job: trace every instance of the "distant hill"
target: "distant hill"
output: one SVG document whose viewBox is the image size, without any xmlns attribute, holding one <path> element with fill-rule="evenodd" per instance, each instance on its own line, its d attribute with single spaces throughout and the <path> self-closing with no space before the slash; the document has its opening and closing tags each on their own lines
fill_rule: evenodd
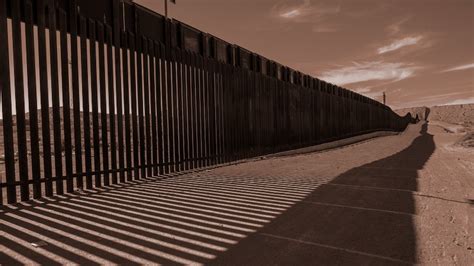
<svg viewBox="0 0 474 266">
<path fill-rule="evenodd" d="M 474 126 L 474 104 L 465 104 L 461 105 L 457 105 L 439 106 L 431 107 L 430 110 L 429 120 L 440 121 L 455 124 L 462 124 L 466 126 L 470 126 L 470 127 Z"/>
<path fill-rule="evenodd" d="M 464 125 L 470 127 L 474 126 L 474 104 L 463 104 L 461 105 L 448 105 L 444 106 L 422 107 L 416 107 L 400 109 L 394 111 L 398 114 L 402 116 L 409 112 L 414 116 L 419 115 L 420 120 L 426 120 L 439 121 L 454 124 L 460 125 Z"/>
<path fill-rule="evenodd" d="M 474 104 L 463 104 L 461 105 L 452 105 L 428 107 L 417 107 L 395 110 L 396 113 L 402 116 L 409 112 L 414 116 L 418 115 L 421 120 L 428 120 L 432 124 L 439 125 L 449 132 L 458 133 L 465 133 L 465 135 L 459 140 L 457 144 L 466 147 L 474 147 Z"/>
</svg>

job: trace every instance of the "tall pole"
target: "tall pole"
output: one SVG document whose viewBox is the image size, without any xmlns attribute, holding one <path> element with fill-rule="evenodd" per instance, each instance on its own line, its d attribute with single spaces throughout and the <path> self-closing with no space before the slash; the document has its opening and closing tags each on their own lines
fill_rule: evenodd
<svg viewBox="0 0 474 266">
<path fill-rule="evenodd" d="M 386 105 L 386 94 L 387 93 L 383 92 L 383 104 Z"/>
<path fill-rule="evenodd" d="M 165 12 L 165 18 L 168 18 L 168 0 L 164 0 Z"/>
</svg>

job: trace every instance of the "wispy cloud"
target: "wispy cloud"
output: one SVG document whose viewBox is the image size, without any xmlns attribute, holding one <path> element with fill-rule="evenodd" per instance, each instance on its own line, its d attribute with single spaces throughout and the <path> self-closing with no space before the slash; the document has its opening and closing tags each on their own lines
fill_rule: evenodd
<svg viewBox="0 0 474 266">
<path fill-rule="evenodd" d="M 410 64 L 400 63 L 391 63 L 377 61 L 373 62 L 366 62 L 360 63 L 354 62 L 353 65 L 323 72 L 321 78 L 322 79 L 335 84 L 342 85 L 367 81 L 376 80 L 382 80 L 399 81 L 414 76 L 416 71 L 419 67 Z"/>
<path fill-rule="evenodd" d="M 474 97 L 471 97 L 467 98 L 459 99 L 448 102 L 442 105 L 450 105 L 467 104 L 474 104 Z"/>
<path fill-rule="evenodd" d="M 354 91 L 358 93 L 367 93 L 371 91 L 370 88 L 371 87 L 358 87 L 360 88 L 355 88 Z"/>
<path fill-rule="evenodd" d="M 474 63 L 469 63 L 471 64 L 467 64 L 454 67 L 441 71 L 442 72 L 447 72 L 456 71 L 465 70 L 469 69 L 474 68 Z"/>
<path fill-rule="evenodd" d="M 293 18 L 298 16 L 301 15 L 301 11 L 298 9 L 294 9 L 289 11 L 288 11 L 279 15 L 282 17 L 285 18 Z"/>
<path fill-rule="evenodd" d="M 418 36 L 414 37 L 408 37 L 401 39 L 397 40 L 386 46 L 380 47 L 378 50 L 378 54 L 381 54 L 397 50 L 403 47 L 417 44 L 423 37 L 421 36 Z"/>
<path fill-rule="evenodd" d="M 353 89 L 352 90 L 367 97 L 374 99 L 376 99 L 379 97 L 381 97 L 383 92 L 379 91 L 372 91 L 372 87 L 368 86 L 370 87 L 357 87 Z"/>
<path fill-rule="evenodd" d="M 417 97 L 416 100 L 405 100 L 401 103 L 396 106 L 399 108 L 405 107 L 424 106 L 448 105 L 467 104 L 474 103 L 474 97 L 471 97 L 472 93 L 468 91 L 463 91 L 459 92 L 455 92 L 438 94 L 430 95 L 425 95 L 422 97 Z M 460 98 L 460 95 L 464 95 L 465 97 Z"/>
<path fill-rule="evenodd" d="M 288 4 L 285 2 L 281 3 L 278 3 L 272 7 L 272 11 L 278 16 L 285 19 L 294 19 L 303 16 L 307 16 L 312 11 L 311 4 L 309 0 L 305 0 L 296 5 L 292 4 Z"/>
<path fill-rule="evenodd" d="M 412 17 L 408 16 L 397 21 L 392 24 L 391 24 L 386 27 L 386 32 L 387 30 L 389 34 L 393 36 L 399 34 L 402 30 L 402 25 L 409 21 L 411 18 Z"/>
<path fill-rule="evenodd" d="M 334 6 L 329 6 L 318 4 L 312 4 L 310 0 L 303 0 L 298 4 L 294 5 L 294 1 L 290 4 L 286 1 L 280 2 L 274 5 L 271 12 L 278 17 L 295 22 L 312 22 L 317 21 L 326 15 L 334 14 L 339 13 L 340 9 L 340 5 Z"/>
</svg>

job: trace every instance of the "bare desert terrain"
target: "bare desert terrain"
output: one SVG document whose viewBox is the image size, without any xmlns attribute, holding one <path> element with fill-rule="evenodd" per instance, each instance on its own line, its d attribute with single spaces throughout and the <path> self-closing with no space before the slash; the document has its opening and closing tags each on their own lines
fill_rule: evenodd
<svg viewBox="0 0 474 266">
<path fill-rule="evenodd" d="M 14 205 L 15 210 L 0 213 L 4 237 L 0 245 L 14 247 L 12 240 L 23 245 L 19 250 L 11 249 L 9 254 L 0 254 L 0 261 L 9 261 L 19 253 L 35 261 L 68 263 L 73 261 L 122 264 L 159 262 L 164 264 L 175 263 L 208 263 L 222 265 L 274 264 L 279 263 L 296 265 L 311 261 L 319 261 L 324 263 L 389 265 L 410 264 L 435 265 L 468 265 L 473 258 L 473 230 L 474 178 L 474 153 L 472 137 L 473 105 L 416 109 L 430 122 L 422 121 L 399 134 L 377 138 L 325 151 L 248 161 L 238 164 L 182 174 L 173 178 L 155 177 L 102 190 L 80 191 L 63 198 L 40 201 L 24 207 L 20 204 Z M 90 257 L 101 252 L 119 255 Z M 30 243 L 44 243 L 45 247 L 35 248 Z M 84 228 L 75 226 L 76 222 L 82 224 Z"/>
<path fill-rule="evenodd" d="M 442 128 L 449 133 L 458 134 L 459 138 L 454 145 L 469 148 L 474 148 L 474 104 L 464 104 L 462 105 L 452 105 L 428 107 L 419 107 L 400 109 L 395 111 L 400 115 L 404 115 L 409 112 L 415 116 L 418 115 L 420 119 L 429 121 L 429 125 L 436 125 Z"/>
<path fill-rule="evenodd" d="M 414 116 L 418 115 L 420 120 L 429 120 L 429 124 L 439 126 L 459 139 L 452 145 L 460 147 L 474 148 L 474 104 L 469 105 L 436 106 L 434 107 L 418 107 L 396 110 L 397 113 L 402 116 L 409 112 Z M 4 154 L 3 121 L 0 119 L 0 181 L 5 183 Z M 51 107 L 50 112 L 50 136 L 52 157 L 54 154 L 54 144 L 53 127 L 52 123 L 53 119 L 53 112 Z M 31 160 L 30 153 L 31 147 L 30 142 L 29 113 L 26 114 L 27 130 L 27 143 L 29 158 Z M 41 118 L 41 112 L 38 113 L 39 127 L 40 155 L 42 153 L 43 146 L 42 143 Z M 17 139 L 16 116 L 13 117 L 14 143 L 15 150 L 18 150 Z M 61 128 L 64 128 L 63 108 L 60 109 L 61 124 Z M 73 110 L 70 110 L 71 129 L 73 133 Z M 64 151 L 64 134 L 62 131 L 62 148 Z M 73 153 L 75 149 L 73 136 L 71 137 Z M 102 126 L 100 114 L 99 115 L 99 131 Z M 83 113 L 81 111 L 81 127 L 83 127 Z M 92 131 L 92 114 L 90 114 L 90 127 Z M 16 171 L 17 176 L 16 179 L 19 180 L 18 171 Z M 53 168 L 54 170 L 54 158 L 52 158 Z M 18 159 L 16 161 L 16 167 L 18 167 Z M 41 175 L 43 174 L 43 170 L 41 166 Z M 81 133 L 84 133 L 83 128 L 81 128 Z M 99 139 L 103 136 L 99 133 Z M 30 176 L 32 175 L 30 164 Z M 14 153 L 18 157 L 18 152 Z M 81 146 L 84 147 L 84 142 Z M 65 171 L 64 166 L 62 171 Z M 91 138 L 91 145 L 93 144 Z M 107 123 L 109 128 L 109 123 Z"/>
<path fill-rule="evenodd" d="M 0 214 L 0 221 L 4 234 L 0 241 L 0 245 L 11 248 L 4 254 L 0 253 L 0 261 L 8 262 L 31 260 L 46 265 L 76 263 L 87 264 L 153 264 L 268 265 L 302 265 L 316 262 L 326 265 L 470 265 L 473 260 L 473 216 L 474 184 L 472 176 L 474 165 L 472 149 L 453 148 L 452 144 L 458 139 L 457 133 L 451 133 L 439 126 L 421 122 L 399 134 L 377 138 L 332 150 L 256 160 L 249 160 L 243 163 L 187 173 L 171 178 L 151 178 L 121 185 L 114 188 L 79 192 L 66 197 L 47 199 L 24 206 L 20 204 Z M 37 249 L 30 243 L 41 243 Z"/>
<path fill-rule="evenodd" d="M 0 182 L 6 182 L 4 159 L 5 160 L 3 129 L 3 120 L 0 120 Z M 30 125 L 29 112 L 25 114 L 26 127 L 27 150 L 28 156 L 28 169 L 30 180 L 33 175 L 31 161 L 31 154 Z M 43 143 L 41 110 L 38 110 L 38 129 L 40 160 L 40 176 L 44 176 L 43 159 Z M 18 144 L 17 125 L 16 116 L 13 116 L 13 139 L 15 154 L 16 181 L 20 180 L 19 175 Z M 53 172 L 54 174 L 55 167 L 54 150 L 53 111 L 50 107 L 49 114 L 50 140 L 51 154 L 51 160 Z M 65 160 L 65 145 L 63 108 L 61 106 L 60 110 L 61 146 L 63 161 L 63 171 L 62 176 L 66 175 Z M 81 125 L 81 134 L 82 138 L 81 145 L 83 157 L 83 169 L 85 169 L 85 159 L 84 122 L 84 114 L 82 111 L 80 115 Z M 74 144 L 74 126 L 73 109 L 70 110 L 71 132 L 71 144 L 73 156 L 74 156 L 76 148 Z M 92 113 L 89 114 L 90 124 L 90 143 L 92 156 L 94 156 L 93 145 L 93 130 Z M 102 133 L 101 135 L 102 123 L 101 115 L 100 112 L 98 117 L 99 133 L 99 140 L 102 140 Z M 108 132 L 109 132 L 108 136 L 110 136 L 110 126 L 109 121 L 107 121 Z M 109 148 L 110 153 L 110 137 L 108 138 Z M 73 162 L 73 169 L 75 169 L 75 165 Z M 30 190 L 32 190 L 32 186 L 30 186 Z"/>
</svg>

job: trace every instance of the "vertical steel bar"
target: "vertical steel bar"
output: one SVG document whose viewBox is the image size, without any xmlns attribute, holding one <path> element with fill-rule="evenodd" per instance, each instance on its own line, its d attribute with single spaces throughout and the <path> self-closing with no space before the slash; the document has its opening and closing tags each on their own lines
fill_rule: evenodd
<svg viewBox="0 0 474 266">
<path fill-rule="evenodd" d="M 191 145 L 191 140 L 192 136 L 191 135 L 190 112 L 191 100 L 190 96 L 191 84 L 190 73 L 191 75 L 190 66 L 190 55 L 188 51 L 184 51 L 183 56 L 183 103 L 184 121 L 183 125 L 185 130 L 184 133 L 185 134 L 184 139 L 185 143 L 184 154 L 183 156 L 185 161 L 184 168 L 186 170 L 190 169 L 191 163 L 190 159 Z"/>
<path fill-rule="evenodd" d="M 191 168 L 196 168 L 197 166 L 198 149 L 197 140 L 197 125 L 196 100 L 197 102 L 196 95 L 196 88 L 197 84 L 196 75 L 196 58 L 194 54 L 190 54 L 190 87 L 189 91 L 190 105 L 190 116 L 191 138 L 191 145 L 192 145 L 190 157 L 191 161 Z"/>
<path fill-rule="evenodd" d="M 7 29 L 7 8 L 6 1 L 0 1 L 0 62 L 4 62 L 0 65 L 0 91 L 2 98 L 3 127 L 3 131 L 5 155 L 5 168 L 7 188 L 7 203 L 16 203 L 16 188 L 14 184 L 15 180 L 15 166 L 13 134 L 11 91 L 10 78 L 10 64 L 5 62 L 9 62 L 8 32 Z M 0 200 L 1 206 L 3 202 L 3 196 Z M 0 190 L 0 196 L 2 196 L 2 192 Z"/>
<path fill-rule="evenodd" d="M 144 91 L 143 95 L 144 99 L 144 103 L 143 108 L 144 108 L 145 130 L 145 138 L 146 160 L 145 168 L 146 170 L 146 176 L 152 176 L 152 156 L 151 158 L 152 152 L 151 134 L 150 107 L 150 84 L 151 84 L 150 80 L 151 76 L 149 71 L 150 67 L 150 61 L 149 63 L 151 57 L 149 53 L 151 47 L 148 46 L 149 42 L 146 38 L 142 37 L 143 57 L 143 70 L 144 76 L 143 81 L 144 79 L 143 88 Z"/>
<path fill-rule="evenodd" d="M 172 134 L 170 140 L 173 144 L 172 155 L 172 163 L 173 161 L 172 169 L 172 173 L 179 170 L 179 136 L 178 113 L 178 68 L 177 53 L 175 49 L 172 49 L 171 54 L 171 76 L 172 80 L 171 85 L 171 95 L 170 93 L 171 107 L 172 109 L 171 114 Z"/>
<path fill-rule="evenodd" d="M 48 20 L 50 45 L 50 55 L 51 77 L 52 105 L 53 128 L 54 146 L 54 155 L 55 159 L 54 163 L 55 167 L 56 185 L 56 193 L 59 195 L 63 194 L 63 178 L 62 155 L 61 121 L 60 110 L 60 101 L 58 63 L 57 31 L 56 30 L 56 10 L 53 3 L 49 12 L 49 16 Z"/>
<path fill-rule="evenodd" d="M 91 97 L 92 109 L 92 115 L 93 135 L 94 153 L 94 157 L 95 187 L 101 187 L 102 185 L 101 175 L 100 142 L 99 128 L 98 107 L 98 80 L 97 57 L 96 28 L 96 24 L 94 20 L 89 19 L 89 32 L 90 66 Z"/>
<path fill-rule="evenodd" d="M 162 105 L 163 115 L 162 113 L 163 125 L 163 173 L 169 173 L 170 162 L 169 149 L 170 145 L 169 144 L 169 126 L 170 128 L 169 119 L 169 107 L 168 100 L 169 94 L 168 89 L 170 86 L 170 82 L 171 78 L 170 76 L 169 57 L 165 49 L 165 45 L 161 44 L 160 51 L 161 49 L 161 66 L 162 88 L 161 92 Z"/>
<path fill-rule="evenodd" d="M 88 60 L 92 61 L 90 58 L 88 53 L 91 49 L 88 50 L 87 46 L 88 28 L 87 20 L 82 16 L 79 17 L 80 27 L 80 42 L 81 64 L 81 81 L 83 112 L 83 121 L 84 141 L 83 139 L 84 147 L 85 170 L 86 178 L 86 188 L 91 190 L 92 186 L 92 167 L 91 144 L 90 112 L 89 101 L 90 101 L 89 92 L 90 87 L 89 83 L 90 77 L 89 73 L 92 72 L 90 68 L 88 68 Z M 78 187 L 82 187 L 82 183 L 78 178 Z M 77 149 L 82 149 L 80 145 Z M 92 45 L 92 41 L 88 44 Z"/>
<path fill-rule="evenodd" d="M 183 124 L 183 104 L 182 100 L 183 96 L 183 82 L 182 57 L 181 50 L 177 48 L 176 53 L 176 69 L 177 67 L 176 76 L 176 93 L 175 91 L 176 99 L 176 116 L 177 132 L 175 133 L 177 137 L 177 142 L 179 146 L 177 154 L 178 161 L 177 166 L 177 171 L 182 171 L 184 168 L 184 138 L 183 129 L 184 131 Z"/>
<path fill-rule="evenodd" d="M 199 79 L 198 86 L 197 94 L 198 102 L 198 108 L 197 112 L 198 118 L 198 132 L 199 139 L 198 137 L 199 151 L 199 167 L 205 166 L 205 156 L 206 158 L 205 149 L 204 126 L 204 100 L 203 95 L 205 83 L 204 77 L 203 62 L 201 55 L 197 55 L 197 62 Z"/>
<path fill-rule="evenodd" d="M 150 55 L 149 62 L 150 66 L 149 70 L 150 76 L 150 99 L 151 107 L 150 105 L 151 119 L 151 134 L 152 158 L 151 162 L 152 174 L 154 176 L 158 175 L 158 145 L 157 140 L 158 142 L 157 135 L 157 114 L 158 112 L 156 107 L 157 105 L 156 99 L 157 79 L 155 68 L 158 63 L 158 59 L 155 53 L 155 46 L 152 40 L 149 40 L 148 44 L 149 50 L 149 57 Z"/>
<path fill-rule="evenodd" d="M 174 166 L 175 160 L 174 151 L 174 147 L 173 116 L 173 107 L 172 103 L 173 99 L 173 87 L 174 69 L 174 65 L 173 56 L 171 55 L 171 51 L 167 51 L 167 66 L 166 70 L 167 74 L 167 108 L 166 106 L 167 111 L 166 115 L 167 125 L 167 133 L 168 139 L 167 139 L 169 151 L 168 162 L 167 160 L 168 165 L 167 170 L 168 168 L 168 172 L 174 172 Z"/>
<path fill-rule="evenodd" d="M 158 166 L 159 164 L 158 170 L 158 174 L 163 174 L 164 165 L 163 152 L 164 149 L 163 144 L 164 143 L 163 138 L 163 120 L 162 101 L 164 82 L 163 67 L 164 69 L 163 54 L 162 49 L 159 43 L 154 43 L 156 59 L 156 66 L 155 70 L 156 74 L 155 73 L 156 79 L 156 88 L 155 95 L 157 122 L 157 146 Z"/>
<path fill-rule="evenodd" d="M 208 77 L 207 60 L 204 56 L 200 56 L 201 65 L 202 69 L 202 75 L 203 79 L 201 92 L 202 106 L 202 113 L 201 117 L 202 121 L 202 131 L 203 135 L 202 139 L 203 143 L 203 166 L 209 166 L 209 155 L 208 128 L 208 98 L 209 82 Z"/>
<path fill-rule="evenodd" d="M 144 111 L 144 105 L 143 92 L 144 88 L 143 75 L 143 58 L 146 56 L 142 48 L 142 39 L 140 36 L 136 36 L 136 59 L 137 75 L 136 79 L 137 83 L 137 101 L 138 115 L 139 135 L 140 167 L 141 172 L 140 173 L 142 178 L 146 177 L 146 156 L 145 149 L 146 143 L 145 145 Z"/>
<path fill-rule="evenodd" d="M 212 80 L 209 64 L 209 58 L 205 57 L 203 59 L 203 65 L 205 81 L 204 92 L 203 94 L 205 103 L 205 108 L 204 117 L 205 125 L 204 129 L 205 129 L 206 153 L 205 165 L 208 166 L 212 164 L 213 156 L 212 150 L 211 135 L 211 127 L 210 114 L 211 110 L 210 106 L 211 106 L 210 98 L 212 87 Z"/>
<path fill-rule="evenodd" d="M 128 48 L 128 37 L 127 33 L 122 33 L 121 39 L 122 47 L 122 58 L 123 94 L 124 118 L 125 126 L 124 130 L 125 146 L 127 180 L 129 181 L 132 180 L 132 159 L 131 136 L 130 113 L 130 91 L 129 74 L 131 75 L 129 71 L 129 55 L 131 59 L 132 53 Z"/>
<path fill-rule="evenodd" d="M 66 192 L 73 192 L 73 167 L 72 160 L 71 119 L 70 113 L 69 74 L 68 46 L 67 35 L 67 29 L 66 12 L 61 9 L 58 11 L 59 17 L 60 40 L 61 68 L 61 78 L 62 82 L 61 84 L 63 103 L 63 116 L 64 138 L 65 163 L 66 169 Z"/>
<path fill-rule="evenodd" d="M 106 61 L 104 47 L 104 42 L 105 32 L 104 25 L 100 22 L 96 22 L 97 31 L 99 70 L 98 78 L 99 80 L 99 92 L 100 106 L 99 104 L 100 112 L 100 125 L 101 137 L 100 145 L 102 154 L 102 165 L 101 169 L 103 169 L 103 184 L 107 186 L 110 184 L 109 165 L 108 137 L 107 114 L 107 100 L 106 77 L 105 63 Z"/>
<path fill-rule="evenodd" d="M 113 48 L 113 43 L 112 28 L 108 25 L 106 25 L 106 32 L 107 58 L 107 74 L 108 80 L 107 84 L 108 100 L 108 112 L 110 142 L 110 170 L 112 173 L 112 184 L 118 184 L 117 166 L 116 129 L 115 125 L 116 117 L 116 109 L 115 100 L 116 96 L 117 88 L 114 87 L 114 72 L 113 55 L 114 57 Z"/>
<path fill-rule="evenodd" d="M 113 17 L 112 19 L 113 35 L 114 55 L 115 85 L 114 89 L 115 93 L 116 112 L 117 126 L 118 160 L 119 176 L 120 182 L 125 182 L 125 161 L 124 140 L 123 117 L 122 84 L 122 78 L 121 59 L 121 48 L 120 43 L 121 39 L 120 22 L 123 19 L 122 12 L 126 12 L 120 8 L 122 2 L 117 1 L 113 1 L 112 4 Z M 116 167 L 116 160 L 114 166 Z M 112 41 L 110 45 L 112 46 Z"/>
<path fill-rule="evenodd" d="M 16 115 L 18 157 L 19 165 L 20 191 L 21 201 L 25 201 L 29 199 L 28 178 L 28 162 L 27 153 L 26 132 L 25 113 L 24 92 L 23 69 L 23 57 L 21 32 L 20 1 L 14 1 L 10 3 L 11 11 L 12 33 L 13 46 L 17 49 L 12 49 L 13 55 L 14 85 L 15 89 Z M 8 60 L 2 64 L 9 64 Z"/>
<path fill-rule="evenodd" d="M 69 28 L 71 43 L 71 65 L 72 85 L 73 105 L 74 127 L 74 140 L 75 162 L 75 172 L 77 175 L 76 184 L 77 188 L 82 189 L 83 187 L 83 169 L 81 137 L 81 114 L 80 103 L 79 70 L 77 29 L 78 27 L 77 4 L 77 0 L 69 0 Z"/>
<path fill-rule="evenodd" d="M 201 77 L 201 73 L 198 56 L 194 53 L 195 76 L 194 87 L 194 110 L 195 128 L 196 142 L 195 140 L 196 153 L 195 157 L 196 161 L 196 169 L 202 166 L 201 160 L 202 156 L 202 152 L 201 143 L 202 145 L 201 136 L 201 126 L 200 121 L 201 103 L 200 99 Z"/>
<path fill-rule="evenodd" d="M 31 163 L 33 184 L 33 198 L 37 199 L 41 197 L 41 188 L 40 177 L 41 179 L 40 164 L 39 142 L 38 115 L 36 78 L 35 57 L 34 38 L 33 15 L 33 9 L 31 1 L 27 0 L 25 3 L 25 22 L 26 44 L 27 52 L 26 50 L 27 62 L 28 84 L 29 114 L 30 126 Z M 0 200 L 1 202 L 1 195 Z"/>
<path fill-rule="evenodd" d="M 131 112 L 132 116 L 132 129 L 133 151 L 133 163 L 134 174 L 133 179 L 139 179 L 140 170 L 139 167 L 139 148 L 138 135 L 137 98 L 136 72 L 136 68 L 135 59 L 136 55 L 138 57 L 140 53 L 135 53 L 135 46 L 136 42 L 134 33 L 129 33 L 128 38 L 129 36 L 130 62 L 130 67 L 129 71 L 130 75 L 131 91 L 130 89 L 131 95 L 131 108 L 132 108 Z"/>
<path fill-rule="evenodd" d="M 224 87 L 224 68 L 223 63 L 219 62 L 218 63 L 217 88 L 218 88 L 217 93 L 218 97 L 217 98 L 219 109 L 219 114 L 218 118 L 219 122 L 218 131 L 219 155 L 219 163 L 224 163 L 225 161 L 225 156 L 224 158 L 225 152 L 224 148 L 225 146 L 225 141 L 224 137 L 225 137 L 224 131 L 225 133 L 224 124 L 225 126 L 224 119 L 224 97 L 223 93 Z"/>
</svg>

